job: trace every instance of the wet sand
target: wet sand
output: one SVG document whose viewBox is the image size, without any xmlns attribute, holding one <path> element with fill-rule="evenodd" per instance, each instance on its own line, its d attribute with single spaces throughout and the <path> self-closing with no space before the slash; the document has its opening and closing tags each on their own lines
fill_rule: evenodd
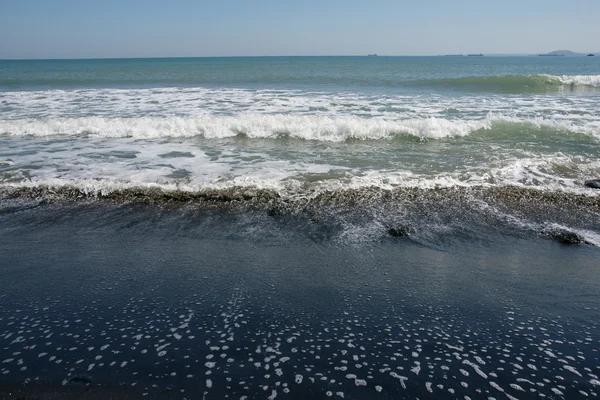
<svg viewBox="0 0 600 400">
<path fill-rule="evenodd" d="M 105 205 L 55 206 L 5 209 L 0 218 L 0 397 L 13 399 L 98 398 L 343 398 L 347 399 L 454 398 L 571 398 L 599 395 L 600 356 L 598 352 L 600 305 L 599 249 L 589 245 L 562 245 L 542 237 L 485 232 L 461 232 L 427 241 L 399 235 L 361 241 L 357 236 L 292 216 L 165 208 L 146 205 L 118 206 Z"/>
</svg>

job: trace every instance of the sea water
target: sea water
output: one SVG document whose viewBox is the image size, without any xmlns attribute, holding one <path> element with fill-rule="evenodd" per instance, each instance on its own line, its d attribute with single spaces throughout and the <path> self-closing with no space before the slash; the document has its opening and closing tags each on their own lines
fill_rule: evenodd
<svg viewBox="0 0 600 400">
<path fill-rule="evenodd" d="M 72 186 L 98 190 L 152 185 L 194 191 L 217 187 L 248 186 L 267 188 L 289 195 L 302 191 L 369 187 L 514 186 L 587 193 L 582 181 L 600 176 L 597 144 L 600 137 L 600 62 L 594 58 L 485 57 L 271 57 L 261 58 L 9 61 L 1 62 L 0 89 L 0 182 L 3 187 L 30 185 Z"/>
<path fill-rule="evenodd" d="M 598 311 L 600 306 L 597 261 L 600 242 L 600 196 L 584 182 L 600 176 L 600 63 L 595 57 L 303 57 L 0 61 L 0 394 L 27 395 L 147 396 L 162 398 L 518 398 L 597 396 L 599 392 Z"/>
</svg>

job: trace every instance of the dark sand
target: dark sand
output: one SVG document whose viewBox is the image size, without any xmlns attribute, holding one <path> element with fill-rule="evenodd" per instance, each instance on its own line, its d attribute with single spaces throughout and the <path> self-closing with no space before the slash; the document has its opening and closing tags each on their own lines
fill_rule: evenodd
<svg viewBox="0 0 600 400">
<path fill-rule="evenodd" d="M 0 221 L 0 398 L 17 399 L 244 398 L 318 398 L 373 399 L 424 398 L 503 398 L 538 399 L 542 393 L 550 398 L 578 398 L 600 394 L 600 359 L 599 350 L 600 298 L 599 249 L 589 245 L 563 245 L 539 236 L 476 230 L 451 231 L 448 235 L 408 229 L 406 235 L 390 235 L 385 225 L 379 235 L 296 216 L 164 208 L 147 205 L 121 206 L 101 205 L 4 208 Z"/>
</svg>

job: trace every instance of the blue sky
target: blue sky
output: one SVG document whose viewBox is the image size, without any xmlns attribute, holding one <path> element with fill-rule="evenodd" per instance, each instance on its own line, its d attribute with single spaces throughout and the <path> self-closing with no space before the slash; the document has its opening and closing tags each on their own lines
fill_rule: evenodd
<svg viewBox="0 0 600 400">
<path fill-rule="evenodd" d="M 369 53 L 396 55 L 429 55 L 452 53 L 532 53 L 563 49 L 585 52 L 600 51 L 599 0 L 544 0 L 454 0 L 405 1 L 399 0 L 306 0 L 302 1 L 270 0 L 218 0 L 212 1 L 168 0 L 0 0 L 0 58 L 68 58 L 113 57 L 203 56 L 270 55 L 363 55 Z"/>
</svg>

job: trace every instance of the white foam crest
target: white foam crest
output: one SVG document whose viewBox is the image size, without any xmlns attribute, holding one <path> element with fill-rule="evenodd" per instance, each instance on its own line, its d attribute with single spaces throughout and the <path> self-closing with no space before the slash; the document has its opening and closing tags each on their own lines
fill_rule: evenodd
<svg viewBox="0 0 600 400">
<path fill-rule="evenodd" d="M 369 187 L 374 187 L 388 190 L 392 190 L 398 188 L 412 188 L 427 189 L 442 188 L 480 186 L 489 186 L 489 183 L 482 180 L 476 183 L 463 180 L 451 173 L 446 173 L 435 175 L 426 175 L 416 174 L 409 171 L 371 171 L 364 174 L 352 176 L 345 180 L 330 180 L 317 185 L 324 191 L 351 189 L 359 189 Z"/>
<path fill-rule="evenodd" d="M 221 139 L 242 135 L 256 139 L 271 139 L 285 136 L 298 139 L 335 142 L 341 142 L 349 139 L 368 140 L 392 139 L 395 135 L 409 135 L 422 139 L 437 139 L 466 136 L 476 131 L 491 129 L 493 124 L 501 122 L 529 124 L 538 127 L 550 127 L 557 130 L 579 132 L 600 138 L 600 122 L 581 126 L 572 122 L 539 118 L 530 119 L 498 115 L 489 115 L 483 119 L 471 120 L 452 120 L 434 117 L 402 120 L 393 120 L 377 118 L 341 117 L 334 117 L 311 115 L 270 115 L 242 114 L 234 116 L 166 117 L 116 118 L 91 117 L 77 118 L 63 118 L 44 120 L 29 119 L 23 120 L 0 120 L 0 134 L 15 136 L 28 136 L 39 137 L 88 135 L 93 137 L 110 138 L 154 139 L 161 138 L 183 138 L 201 136 L 211 139 Z"/>
<path fill-rule="evenodd" d="M 287 197 L 294 197 L 301 189 L 299 184 L 293 180 L 285 182 L 277 179 L 233 179 L 228 181 L 195 183 L 167 182 L 151 182 L 131 181 L 107 178 L 90 178 L 76 179 L 56 178 L 27 179 L 20 182 L 0 182 L 0 188 L 37 188 L 41 187 L 56 188 L 74 188 L 79 190 L 87 196 L 91 197 L 106 196 L 115 192 L 132 189 L 155 189 L 166 193 L 178 191 L 190 193 L 195 193 L 210 190 L 225 190 L 234 188 L 245 189 L 271 190 Z"/>
<path fill-rule="evenodd" d="M 44 120 L 0 120 L 0 133 L 15 136 L 33 136 L 37 137 L 86 135 L 105 138 L 123 138 L 128 137 L 137 139 L 178 138 L 198 136 L 214 139 L 226 138 L 240 135 L 260 139 L 277 138 L 283 135 L 298 139 L 339 142 L 351 139 L 367 140 L 388 139 L 397 134 L 407 134 L 423 139 L 435 139 L 467 135 L 476 130 L 491 128 L 492 120 L 488 118 L 477 120 L 449 120 L 435 117 L 418 119 L 396 120 L 351 117 L 331 117 L 312 115 L 241 115 L 234 116 L 168 117 L 115 118 L 89 117 L 68 119 L 64 118 Z"/>
<path fill-rule="evenodd" d="M 566 99 L 559 96 L 530 95 L 514 96 L 483 95 L 479 96 L 457 96 L 356 93 L 346 92 L 314 92 L 298 90 L 264 90 L 213 88 L 155 88 L 151 89 L 103 89 L 0 92 L 0 134 L 10 128 L 18 135 L 36 128 L 29 135 L 42 135 L 88 133 L 109 132 L 110 137 L 121 137 L 135 134 L 141 137 L 150 137 L 157 128 L 168 137 L 201 135 L 205 128 L 228 135 L 235 134 L 237 128 L 251 129 L 258 135 L 261 130 L 272 128 L 284 130 L 318 123 L 330 125 L 319 130 L 311 129 L 315 136 L 332 133 L 331 120 L 335 126 L 333 130 L 343 137 L 345 131 L 354 129 L 359 137 L 375 138 L 388 136 L 385 131 L 401 132 L 427 138 L 458 136 L 501 120 L 519 123 L 528 123 L 589 133 L 600 137 L 600 117 L 598 113 L 598 98 L 594 96 L 573 96 Z M 308 117 L 309 122 L 302 121 L 301 117 Z M 357 129 L 356 119 L 362 121 Z M 285 116 L 298 118 L 293 121 Z"/>
<path fill-rule="evenodd" d="M 580 86 L 600 87 L 600 75 L 554 75 L 544 74 L 544 76 L 552 80 L 558 81 L 565 85 Z"/>
<path fill-rule="evenodd" d="M 57 178 L 46 176 L 14 182 L 0 182 L 0 187 L 13 188 L 33 188 L 42 186 L 53 187 L 74 187 L 91 196 L 109 194 L 116 191 L 128 189 L 157 189 L 167 192 L 175 191 L 198 192 L 205 190 L 224 190 L 234 188 L 249 188 L 274 191 L 287 198 L 313 198 L 324 192 L 343 190 L 358 190 L 368 188 L 376 188 L 385 190 L 404 189 L 426 189 L 484 187 L 504 187 L 509 186 L 527 188 L 589 196 L 600 196 L 599 191 L 576 184 L 574 180 L 572 185 L 561 185 L 550 182 L 534 184 L 526 184 L 518 180 L 508 178 L 497 182 L 490 181 L 488 176 L 475 177 L 468 180 L 462 180 L 454 173 L 446 173 L 434 175 L 423 175 L 405 171 L 394 173 L 382 171 L 372 171 L 364 175 L 330 179 L 308 183 L 300 176 L 295 176 L 293 171 L 282 171 L 278 174 L 263 176 L 259 174 L 246 174 L 226 179 L 195 180 L 190 182 L 155 180 L 155 176 L 140 176 L 141 179 L 125 179 L 124 175 L 120 177 L 87 177 Z"/>
<path fill-rule="evenodd" d="M 0 187 L 17 189 L 20 188 L 36 188 L 40 187 L 59 188 L 76 188 L 86 195 L 91 197 L 100 196 L 105 196 L 121 190 L 132 189 L 156 189 L 168 192 L 179 190 L 191 192 L 200 189 L 188 186 L 175 184 L 155 183 L 137 183 L 107 179 L 81 179 L 75 180 L 59 178 L 52 178 L 48 179 L 33 179 L 20 182 L 0 183 Z"/>
</svg>

